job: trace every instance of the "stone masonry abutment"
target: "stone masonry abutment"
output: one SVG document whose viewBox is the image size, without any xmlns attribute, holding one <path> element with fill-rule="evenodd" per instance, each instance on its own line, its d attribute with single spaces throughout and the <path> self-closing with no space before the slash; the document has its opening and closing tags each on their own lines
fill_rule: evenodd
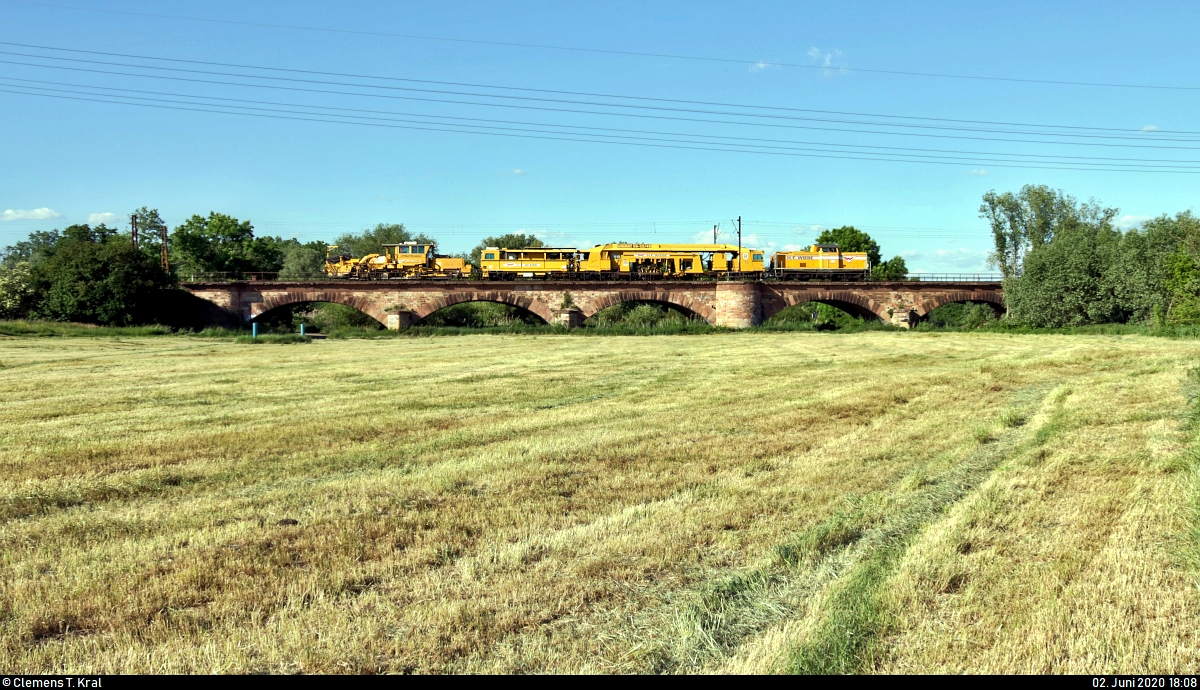
<svg viewBox="0 0 1200 690">
<path fill-rule="evenodd" d="M 651 302 L 669 305 L 720 327 L 746 328 L 758 325 L 788 307 L 807 302 L 822 302 L 856 315 L 910 328 L 938 306 L 955 302 L 987 303 L 999 312 L 1004 310 L 1003 290 L 999 283 L 874 282 L 854 283 L 661 281 L 645 282 L 553 281 L 515 282 L 453 281 L 365 281 L 188 283 L 182 287 L 246 323 L 271 310 L 296 303 L 331 302 L 357 308 L 391 329 L 415 324 L 436 311 L 462 302 L 489 301 L 520 307 L 547 322 L 571 326 L 609 306 L 627 302 Z"/>
</svg>

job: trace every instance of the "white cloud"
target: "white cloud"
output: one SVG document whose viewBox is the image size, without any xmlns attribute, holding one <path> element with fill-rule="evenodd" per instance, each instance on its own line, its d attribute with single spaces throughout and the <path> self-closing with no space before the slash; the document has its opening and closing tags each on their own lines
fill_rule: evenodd
<svg viewBox="0 0 1200 690">
<path fill-rule="evenodd" d="M 764 70 L 770 68 L 778 68 L 778 66 L 773 63 L 768 62 L 764 61 L 757 61 L 749 66 L 749 71 L 753 73 Z"/>
<path fill-rule="evenodd" d="M 36 209 L 28 210 L 13 209 L 9 209 L 0 214 L 0 221 L 44 220 L 62 218 L 61 214 L 47 207 L 44 207 Z"/>
<path fill-rule="evenodd" d="M 1159 129 L 1156 125 L 1150 124 L 1143 127 L 1141 131 L 1146 132 L 1152 132 L 1159 131 Z"/>
<path fill-rule="evenodd" d="M 524 176 L 529 174 L 529 172 L 525 170 L 519 168 L 515 168 L 510 171 L 510 174 L 518 176 Z"/>
<path fill-rule="evenodd" d="M 981 169 L 973 169 L 968 172 L 969 175 L 978 176 L 985 176 L 989 175 L 989 171 L 985 169 L 979 168 Z"/>
<path fill-rule="evenodd" d="M 953 249 L 939 249 L 929 252 L 910 250 L 901 251 L 899 255 L 904 258 L 910 272 L 928 273 L 991 272 L 987 264 L 988 251 L 984 250 L 976 250 L 964 248 Z"/>
<path fill-rule="evenodd" d="M 1123 230 L 1128 230 L 1140 226 L 1145 222 L 1150 220 L 1150 216 L 1142 215 L 1124 215 L 1115 221 L 1115 226 Z"/>
<path fill-rule="evenodd" d="M 104 212 L 102 213 L 91 213 L 87 218 L 87 222 L 89 225 L 102 224 L 110 225 L 118 221 L 118 217 L 116 214 L 108 212 Z"/>
<path fill-rule="evenodd" d="M 823 73 L 827 76 L 840 73 L 845 73 L 847 66 L 842 58 L 843 54 L 841 50 L 834 50 L 830 52 L 823 51 L 819 48 L 814 46 L 809 49 L 807 56 L 814 65 L 820 66 L 826 68 Z"/>
</svg>

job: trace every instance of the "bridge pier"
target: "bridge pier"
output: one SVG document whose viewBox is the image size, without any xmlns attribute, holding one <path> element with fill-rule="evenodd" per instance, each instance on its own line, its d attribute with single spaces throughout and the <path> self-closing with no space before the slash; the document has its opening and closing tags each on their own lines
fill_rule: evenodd
<svg viewBox="0 0 1200 690">
<path fill-rule="evenodd" d="M 762 321 L 762 305 L 761 282 L 717 282 L 715 293 L 715 325 L 719 327 L 742 329 L 760 325 Z"/>
<path fill-rule="evenodd" d="M 888 317 L 887 321 L 893 325 L 899 326 L 906 329 L 911 329 L 919 321 L 919 317 L 915 311 L 903 305 L 899 304 L 891 308 L 887 309 Z"/>
<path fill-rule="evenodd" d="M 413 312 L 409 311 L 390 311 L 386 313 L 386 320 L 385 325 L 388 330 L 399 330 L 416 324 L 419 320 Z"/>
<path fill-rule="evenodd" d="M 551 323 L 555 325 L 561 325 L 568 329 L 573 329 L 582 325 L 585 317 L 583 313 L 580 309 L 574 308 L 572 309 L 559 309 L 553 310 L 553 316 Z"/>
</svg>

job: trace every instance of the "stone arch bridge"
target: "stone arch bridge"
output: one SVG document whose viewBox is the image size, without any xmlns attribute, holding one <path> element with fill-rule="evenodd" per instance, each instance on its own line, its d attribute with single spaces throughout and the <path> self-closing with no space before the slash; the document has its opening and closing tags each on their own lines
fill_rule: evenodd
<svg viewBox="0 0 1200 690">
<path fill-rule="evenodd" d="M 274 309 L 297 303 L 330 302 L 357 308 L 392 329 L 415 324 L 434 312 L 461 302 L 484 301 L 503 303 L 529 311 L 549 323 L 560 323 L 572 327 L 603 308 L 624 302 L 641 301 L 666 304 L 719 326 L 742 328 L 757 325 L 787 307 L 810 301 L 828 304 L 858 316 L 910 327 L 935 308 L 953 302 L 987 303 L 1000 314 L 1004 311 L 1003 291 L 999 282 L 861 282 L 857 283 L 652 281 L 648 282 L 540 281 L 412 281 L 367 281 L 187 283 L 183 287 L 196 296 L 214 304 L 229 316 L 247 323 Z M 563 309 L 564 293 L 569 293 L 572 307 Z"/>
</svg>

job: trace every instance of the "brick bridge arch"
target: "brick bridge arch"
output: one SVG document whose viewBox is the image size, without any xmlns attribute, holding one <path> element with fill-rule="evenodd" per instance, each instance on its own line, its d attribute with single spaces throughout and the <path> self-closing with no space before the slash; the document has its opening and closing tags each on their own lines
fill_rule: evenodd
<svg viewBox="0 0 1200 690">
<path fill-rule="evenodd" d="M 542 301 L 509 292 L 495 291 L 462 291 L 440 295 L 429 301 L 411 309 L 414 321 L 420 321 L 437 311 L 457 304 L 469 302 L 494 302 L 517 307 L 533 314 L 545 322 L 550 323 L 553 317 L 552 309 Z"/>
<path fill-rule="evenodd" d="M 648 290 L 621 290 L 587 299 L 579 300 L 578 306 L 585 317 L 589 317 L 608 307 L 629 302 L 648 302 L 668 305 L 676 308 L 688 315 L 703 319 L 711 324 L 716 322 L 716 311 L 714 307 L 679 291 Z"/>
<path fill-rule="evenodd" d="M 339 304 L 353 308 L 370 316 L 382 324 L 387 326 L 387 314 L 374 301 L 363 295 L 341 290 L 289 290 L 281 293 L 274 293 L 264 297 L 263 301 L 253 304 L 250 310 L 250 321 L 255 320 L 268 312 L 278 308 L 300 303 L 325 302 Z"/>
<path fill-rule="evenodd" d="M 952 291 L 933 295 L 917 304 L 914 310 L 920 317 L 924 318 L 934 309 L 947 304 L 968 302 L 973 303 L 981 303 L 989 305 L 995 312 L 998 317 L 1003 315 L 1006 310 L 1002 292 L 987 290 L 979 291 Z"/>
<path fill-rule="evenodd" d="M 875 300 L 856 291 L 838 290 L 805 289 L 803 290 L 790 290 L 777 295 L 777 299 L 764 301 L 762 317 L 764 321 L 789 307 L 808 302 L 816 302 L 833 306 L 853 316 L 887 322 L 891 316 L 888 312 L 889 305 Z"/>
</svg>

